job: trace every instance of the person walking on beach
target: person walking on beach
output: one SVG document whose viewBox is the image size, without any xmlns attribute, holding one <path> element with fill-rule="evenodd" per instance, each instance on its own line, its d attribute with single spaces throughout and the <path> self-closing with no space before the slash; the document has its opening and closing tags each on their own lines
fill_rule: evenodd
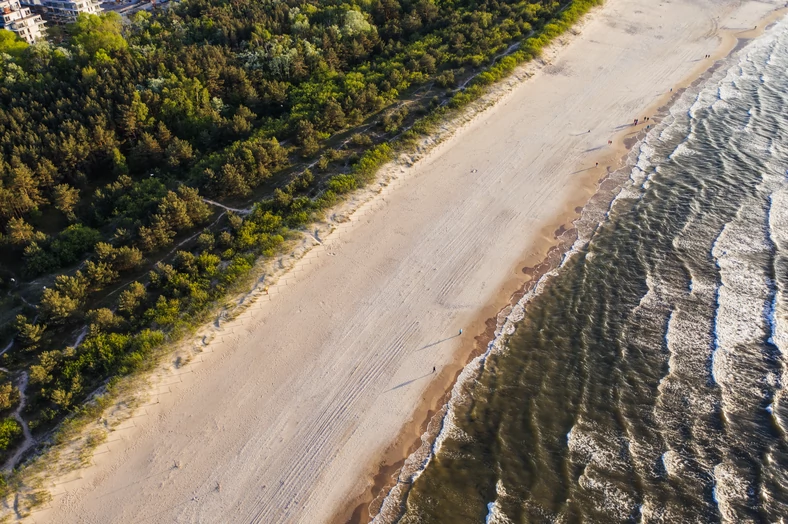
<svg viewBox="0 0 788 524">
<path fill-rule="evenodd" d="M 436 372 L 436 368 L 434 365 L 433 368 L 432 373 L 435 373 Z"/>
<path fill-rule="evenodd" d="M 459 330 L 459 335 L 462 335 L 463 331 L 461 327 Z"/>
</svg>

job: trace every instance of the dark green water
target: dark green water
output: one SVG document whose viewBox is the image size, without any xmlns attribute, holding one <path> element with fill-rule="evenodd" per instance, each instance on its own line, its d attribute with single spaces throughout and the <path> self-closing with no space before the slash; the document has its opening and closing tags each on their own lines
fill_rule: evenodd
<svg viewBox="0 0 788 524">
<path fill-rule="evenodd" d="M 509 322 L 490 353 L 470 366 L 455 389 L 437 441 L 423 470 L 400 477 L 399 500 L 393 491 L 375 522 L 428 523 L 617 522 L 780 522 L 788 519 L 788 405 L 783 400 L 788 344 L 788 107 L 788 25 L 779 25 L 732 57 L 701 86 L 684 94 L 641 146 L 630 178 L 602 224 L 586 234 L 563 265 Z"/>
</svg>

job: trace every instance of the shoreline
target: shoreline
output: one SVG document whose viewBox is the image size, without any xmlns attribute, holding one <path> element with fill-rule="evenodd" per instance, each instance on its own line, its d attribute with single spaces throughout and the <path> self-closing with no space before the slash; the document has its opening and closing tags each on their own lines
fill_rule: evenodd
<svg viewBox="0 0 788 524">
<path fill-rule="evenodd" d="M 559 231 L 566 233 L 571 232 L 571 224 L 568 230 L 565 225 L 574 221 L 582 210 L 582 206 L 597 193 L 597 189 L 611 174 L 600 169 L 589 168 L 572 181 L 573 189 L 561 213 L 547 224 L 539 228 L 538 238 L 531 242 L 508 272 L 493 301 L 474 310 L 473 322 L 464 322 L 467 334 L 481 333 L 474 338 L 473 349 L 468 344 L 464 344 L 452 352 L 448 364 L 441 363 L 441 371 L 420 394 L 421 402 L 417 407 L 409 422 L 401 426 L 397 437 L 376 460 L 371 460 L 372 467 L 362 467 L 372 473 L 361 479 L 362 482 L 373 476 L 377 466 L 381 464 L 380 456 L 409 456 L 405 452 L 412 448 L 414 442 L 420 443 L 421 429 L 433 418 L 434 408 L 439 407 L 448 394 L 464 366 L 463 362 L 472 360 L 475 351 L 483 351 L 495 329 L 495 320 L 505 306 L 514 299 L 517 289 L 521 288 L 524 282 L 534 282 L 538 270 L 532 269 L 542 262 L 555 243 L 554 234 Z M 451 130 L 448 139 L 444 132 L 428 151 L 421 150 L 405 169 L 395 162 L 389 171 L 400 171 L 399 175 L 392 176 L 390 172 L 382 175 L 380 184 L 373 184 L 359 196 L 355 197 L 338 211 L 339 219 L 333 222 L 326 222 L 324 231 L 334 229 L 327 237 L 321 238 L 324 244 L 340 244 L 354 241 L 353 232 L 357 225 L 372 221 L 372 216 L 387 213 L 390 208 L 389 197 L 396 198 L 396 187 L 409 184 L 408 189 L 412 192 L 420 189 L 415 177 L 424 177 L 423 172 L 435 158 L 439 157 L 469 133 L 478 130 L 480 123 L 490 112 L 490 105 L 464 119 L 460 116 L 457 128 Z M 194 390 L 198 376 L 203 377 L 207 372 L 204 368 L 215 368 L 221 363 L 232 358 L 235 353 L 241 353 L 238 346 L 251 336 L 254 330 L 266 323 L 265 315 L 256 312 L 263 309 L 276 293 L 240 313 L 232 319 L 224 324 L 230 327 L 230 333 L 223 335 L 212 330 L 220 340 L 210 345 L 218 345 L 212 352 L 220 354 L 219 361 L 210 366 L 197 366 L 197 372 L 192 375 L 187 371 L 175 375 L 183 374 L 185 378 L 179 381 L 185 385 L 175 385 L 172 389 L 181 388 L 181 396 Z M 332 252 L 337 246 L 318 246 L 310 251 L 310 255 L 296 260 L 289 271 L 282 276 L 281 288 L 288 285 L 289 280 L 308 280 L 308 274 L 317 271 L 314 266 L 325 263 L 325 258 L 317 264 L 312 264 L 315 258 L 322 254 L 334 256 Z M 625 155 L 628 136 L 640 134 L 641 130 L 630 133 L 627 126 L 614 141 L 614 147 L 595 156 L 590 155 L 583 158 L 590 164 L 598 159 L 601 165 L 607 159 L 614 162 Z M 516 90 L 520 85 L 533 83 L 534 79 L 524 82 L 515 79 L 517 72 L 502 82 L 499 88 L 506 92 L 494 100 L 495 108 L 503 105 L 514 96 Z M 94 471 L 86 475 L 86 478 L 78 484 L 97 490 L 103 478 Z M 107 453 L 103 458 L 96 459 L 98 465 L 91 469 L 114 470 Z M 167 413 L 166 408 L 153 404 L 149 409 L 148 418 L 157 418 L 158 413 Z M 385 483 L 386 477 L 393 469 L 377 470 L 380 483 Z M 348 503 L 343 506 L 345 515 L 349 515 L 348 508 L 352 510 L 358 509 L 358 504 L 353 507 Z M 133 434 L 130 439 L 122 439 L 132 441 L 143 429 L 131 429 Z M 253 325 L 239 321 L 241 317 L 250 318 Z M 563 253 L 559 248 L 552 253 L 560 259 Z M 347 219 L 347 209 L 353 207 L 357 209 Z M 299 363 L 298 355 L 294 355 L 294 367 Z M 351 494 L 359 492 L 354 488 L 346 492 Z M 336 513 L 334 520 L 341 520 L 343 517 Z M 266 394 L 272 390 L 266 387 L 262 392 Z M 396 467 L 396 461 L 392 461 L 390 468 Z M 267 374 L 276 374 L 275 367 Z M 233 326 L 239 328 L 238 332 L 232 331 Z M 247 295 L 253 298 L 255 290 Z M 243 384 L 239 383 L 236 388 L 243 388 Z M 350 240 L 343 240 L 343 236 L 350 237 Z M 223 391 L 217 391 L 217 396 L 222 395 Z M 211 357 L 206 355 L 206 359 L 217 360 Z M 533 66 L 532 62 L 523 67 Z M 80 471 L 81 479 L 85 471 Z M 359 518 L 364 511 L 359 510 Z M 171 409 L 170 416 L 176 411 Z M 552 64 L 543 64 L 542 68 Z M 709 68 L 702 69 L 701 74 Z M 734 45 L 737 37 L 733 37 Z M 229 341 L 222 342 L 226 337 Z M 290 294 L 296 291 L 290 289 Z M 214 373 L 221 372 L 214 369 Z"/>
<path fill-rule="evenodd" d="M 575 198 L 580 201 L 586 193 L 591 193 L 584 202 L 561 214 L 546 229 L 556 228 L 551 239 L 543 229 L 537 255 L 526 256 L 518 266 L 522 268 L 523 278 L 512 278 L 509 285 L 496 296 L 496 300 L 481 310 L 467 331 L 475 334 L 473 347 L 462 346 L 457 352 L 448 373 L 451 378 L 439 376 L 430 385 L 421 402 L 414 411 L 413 419 L 404 426 L 376 468 L 370 468 L 371 486 L 362 494 L 336 512 L 329 520 L 332 524 L 364 524 L 377 515 L 390 491 L 397 483 L 397 478 L 406 460 L 425 444 L 424 438 L 431 424 L 441 422 L 455 385 L 463 370 L 485 351 L 497 338 L 495 332 L 515 304 L 538 284 L 540 277 L 559 267 L 563 257 L 571 248 L 577 236 L 576 223 L 584 218 L 584 212 L 595 198 L 599 198 L 602 204 L 610 204 L 629 176 L 607 189 L 602 186 L 619 171 L 631 171 L 632 166 L 626 163 L 629 154 L 645 138 L 647 131 L 640 122 L 633 130 L 625 128 L 613 136 L 611 150 L 605 154 L 591 157 L 590 162 L 597 162 L 608 171 L 595 181 L 588 176 L 575 187 Z M 668 92 L 659 97 L 638 114 L 657 115 L 656 123 L 661 120 L 686 89 L 704 81 L 728 58 L 759 36 L 788 14 L 788 5 L 775 9 L 759 20 L 756 28 L 740 30 L 732 29 L 721 31 L 719 44 L 707 59 Z M 604 9 L 604 5 L 589 12 L 578 24 L 582 26 L 596 11 Z M 430 446 L 435 440 L 437 433 L 430 436 Z M 556 45 L 562 48 L 568 44 L 559 41 Z"/>
</svg>

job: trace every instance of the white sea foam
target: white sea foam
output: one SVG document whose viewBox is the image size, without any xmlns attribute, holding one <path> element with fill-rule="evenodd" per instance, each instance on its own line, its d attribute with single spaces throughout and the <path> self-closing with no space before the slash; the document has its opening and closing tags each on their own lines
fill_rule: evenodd
<svg viewBox="0 0 788 524">
<path fill-rule="evenodd" d="M 680 477 L 684 468 L 682 462 L 680 455 L 675 450 L 669 450 L 663 454 L 661 458 L 663 466 L 668 476 L 676 477 Z"/>
<path fill-rule="evenodd" d="M 658 300 L 657 295 L 657 283 L 651 274 L 647 269 L 647 272 L 645 280 L 647 288 L 647 291 L 641 298 L 638 305 L 633 311 L 633 313 L 637 313 L 639 309 L 649 305 L 654 304 Z"/>
<path fill-rule="evenodd" d="M 698 111 L 704 107 L 705 107 L 709 104 L 705 104 L 701 99 L 701 95 L 700 92 L 695 94 L 695 98 L 692 102 L 687 109 L 687 114 L 691 119 L 695 119 Z"/>
<path fill-rule="evenodd" d="M 614 484 L 602 478 L 597 477 L 594 471 L 587 466 L 578 480 L 579 485 L 590 494 L 594 494 L 598 507 L 611 515 L 615 515 L 617 520 L 623 520 L 627 518 L 638 505 L 632 496 Z"/>
<path fill-rule="evenodd" d="M 725 82 L 719 85 L 718 90 L 718 96 L 719 100 L 724 101 L 729 101 L 738 99 L 742 97 L 740 90 L 736 86 L 734 82 L 733 75 L 729 73 L 729 75 Z"/>
<path fill-rule="evenodd" d="M 733 506 L 737 503 L 745 503 L 747 498 L 750 487 L 746 480 L 737 474 L 735 466 L 728 462 L 724 462 L 715 466 L 713 470 L 714 484 L 712 494 L 714 500 L 718 507 L 723 522 L 739 522 L 737 514 Z"/>
<path fill-rule="evenodd" d="M 646 499 L 639 509 L 640 509 L 640 518 L 639 522 L 644 523 L 663 523 L 670 524 L 674 522 L 678 522 L 682 519 L 680 515 L 674 515 L 670 508 L 663 503 L 651 501 L 650 499 Z"/>
<path fill-rule="evenodd" d="M 619 199 L 639 199 L 642 195 L 642 191 L 646 186 L 653 170 L 652 156 L 655 150 L 649 145 L 647 140 L 643 140 L 629 155 L 629 160 L 633 165 L 630 171 L 629 180 L 628 184 L 623 185 L 617 196 L 612 201 L 608 211 L 608 216 L 610 210 Z"/>
<path fill-rule="evenodd" d="M 672 160 L 673 159 L 678 158 L 684 156 L 694 156 L 698 153 L 690 148 L 685 141 L 678 144 L 674 150 L 669 156 L 668 158 Z"/>
<path fill-rule="evenodd" d="M 488 508 L 488 512 L 485 518 L 485 524 L 510 524 L 511 520 L 503 514 L 497 501 L 488 503 L 487 508 Z"/>
<path fill-rule="evenodd" d="M 496 493 L 497 497 L 495 501 L 487 504 L 488 512 L 485 518 L 485 524 L 512 524 L 512 522 L 505 514 L 501 508 L 500 501 L 503 498 L 507 496 L 506 491 L 501 480 L 499 479 L 496 484 Z"/>
<path fill-rule="evenodd" d="M 769 314 L 770 337 L 768 341 L 777 347 L 782 357 L 780 361 L 781 373 L 775 393 L 772 406 L 777 408 L 770 411 L 776 423 L 785 434 L 787 421 L 782 420 L 780 407 L 784 401 L 785 387 L 788 382 L 788 296 L 786 292 L 788 276 L 779 274 L 788 266 L 788 187 L 781 187 L 770 196 L 768 225 L 769 237 L 775 248 L 775 266 L 774 271 L 777 276 L 774 286 L 774 295 Z M 780 185 L 785 186 L 785 178 Z"/>
<path fill-rule="evenodd" d="M 715 322 L 715 349 L 712 360 L 712 371 L 714 379 L 722 388 L 723 406 L 726 410 L 737 410 L 735 398 L 747 397 L 753 399 L 761 397 L 761 385 L 748 376 L 744 377 L 736 373 L 735 367 L 742 367 L 745 361 L 753 358 L 752 352 L 746 349 L 758 345 L 766 336 L 763 314 L 770 292 L 770 281 L 756 261 L 761 257 L 768 255 L 770 245 L 764 233 L 765 212 L 758 204 L 747 204 L 740 209 L 735 219 L 727 224 L 716 240 L 711 252 L 719 269 L 721 284 L 717 292 L 717 308 Z M 754 357 L 760 359 L 759 349 Z"/>
<path fill-rule="evenodd" d="M 678 309 L 675 309 L 670 313 L 665 334 L 665 343 L 669 353 L 668 364 L 668 372 L 660 381 L 658 388 L 661 390 L 667 379 L 668 381 L 676 368 L 675 337 L 674 332 Z"/>
</svg>

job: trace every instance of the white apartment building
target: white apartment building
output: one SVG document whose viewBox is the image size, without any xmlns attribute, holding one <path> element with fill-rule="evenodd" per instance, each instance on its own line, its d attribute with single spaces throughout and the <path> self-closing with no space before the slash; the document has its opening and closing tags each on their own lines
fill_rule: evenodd
<svg viewBox="0 0 788 524">
<path fill-rule="evenodd" d="M 40 15 L 31 13 L 30 9 L 21 5 L 19 0 L 0 0 L 0 11 L 2 11 L 2 19 L 0 19 L 0 28 L 12 31 L 29 44 L 31 44 L 44 36 L 43 31 L 45 23 Z"/>
<path fill-rule="evenodd" d="M 93 14 L 98 14 L 103 10 L 100 6 L 102 0 L 32 0 L 45 8 L 45 15 L 48 19 L 60 24 L 74 22 L 80 13 Z"/>
</svg>

